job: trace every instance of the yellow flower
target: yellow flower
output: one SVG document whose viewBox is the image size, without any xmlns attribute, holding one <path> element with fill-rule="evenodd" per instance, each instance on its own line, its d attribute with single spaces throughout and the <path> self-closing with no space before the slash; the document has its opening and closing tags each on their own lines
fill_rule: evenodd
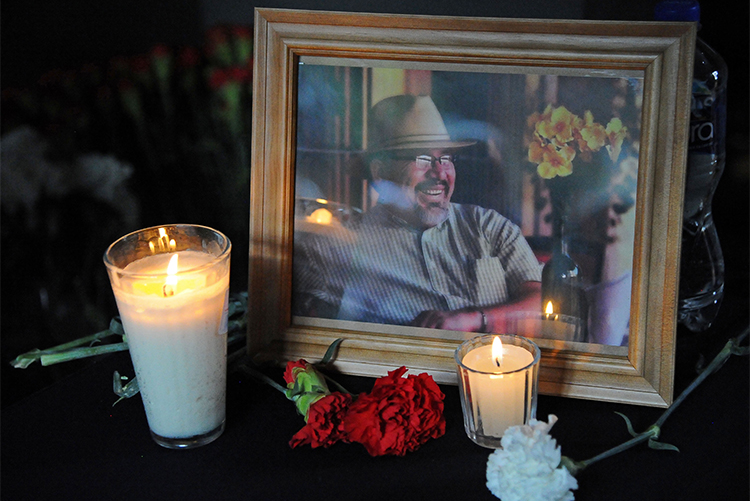
<svg viewBox="0 0 750 501">
<path fill-rule="evenodd" d="M 543 138 L 548 140 L 559 146 L 561 146 L 573 140 L 573 135 L 574 125 L 577 117 L 563 106 L 561 106 L 553 110 L 548 114 L 550 108 L 549 105 L 543 116 L 544 120 L 539 121 L 536 128 L 536 132 Z"/>
<path fill-rule="evenodd" d="M 539 113 L 535 112 L 528 116 L 527 121 L 527 125 L 528 129 L 532 130 L 535 129 L 537 122 L 543 120 L 543 116 Z"/>
<path fill-rule="evenodd" d="M 572 174 L 572 161 L 575 157 L 576 153 L 573 147 L 565 146 L 561 148 L 548 147 L 544 149 L 542 156 L 542 160 L 537 167 L 537 171 L 540 176 L 545 179 L 551 179 L 557 176 L 564 177 Z"/>
<path fill-rule="evenodd" d="M 615 162 L 619 156 L 623 142 L 629 130 L 624 126 L 619 118 L 612 118 L 606 127 L 606 131 L 610 144 L 608 147 L 610 158 Z"/>
<path fill-rule="evenodd" d="M 542 145 L 539 141 L 535 140 L 529 144 L 528 159 L 529 161 L 538 164 L 544 161 L 544 155 L 547 150 L 551 145 Z"/>
<path fill-rule="evenodd" d="M 565 177 L 573 173 L 572 161 L 576 156 L 576 145 L 583 161 L 591 161 L 591 152 L 596 152 L 606 145 L 607 151 L 614 162 L 619 156 L 623 141 L 627 135 L 627 129 L 618 118 L 613 118 L 605 127 L 595 121 L 592 113 L 587 110 L 582 118 L 572 113 L 563 106 L 555 107 L 549 104 L 543 113 L 534 112 L 527 119 L 527 125 L 534 130 L 533 140 L 529 143 L 528 160 L 536 164 L 538 174 L 545 179 L 551 179 L 557 176 Z"/>
<path fill-rule="evenodd" d="M 608 138 L 607 131 L 601 124 L 594 122 L 593 116 L 590 111 L 586 111 L 584 117 L 584 121 L 583 125 L 580 129 L 580 133 L 579 148 L 583 151 L 597 151 L 604 146 Z"/>
</svg>

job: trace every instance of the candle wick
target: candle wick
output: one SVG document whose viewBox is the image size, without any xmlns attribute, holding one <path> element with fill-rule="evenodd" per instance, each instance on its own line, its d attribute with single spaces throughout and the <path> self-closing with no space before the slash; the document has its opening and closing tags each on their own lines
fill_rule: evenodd
<svg viewBox="0 0 750 501">
<path fill-rule="evenodd" d="M 500 358 L 496 356 L 494 360 L 497 367 L 501 367 Z"/>
<path fill-rule="evenodd" d="M 174 288 L 172 284 L 164 284 L 163 287 L 163 296 L 166 297 L 174 296 L 175 293 Z"/>
</svg>

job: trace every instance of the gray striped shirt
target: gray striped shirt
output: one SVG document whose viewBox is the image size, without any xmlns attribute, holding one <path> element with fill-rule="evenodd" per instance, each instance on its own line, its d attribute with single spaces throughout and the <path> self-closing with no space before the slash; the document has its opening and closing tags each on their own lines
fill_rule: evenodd
<svg viewBox="0 0 750 501">
<path fill-rule="evenodd" d="M 322 302 L 328 306 L 320 316 L 351 320 L 400 325 L 409 324 L 420 312 L 428 310 L 452 310 L 469 307 L 483 307 L 505 303 L 514 298 L 520 285 L 526 281 L 541 281 L 541 267 L 517 226 L 495 211 L 471 205 L 451 204 L 448 216 L 440 225 L 424 230 L 416 230 L 390 213 L 384 205 L 377 205 L 359 220 L 335 234 L 295 234 L 295 245 L 293 288 L 296 314 L 305 314 L 305 305 L 311 301 Z"/>
</svg>

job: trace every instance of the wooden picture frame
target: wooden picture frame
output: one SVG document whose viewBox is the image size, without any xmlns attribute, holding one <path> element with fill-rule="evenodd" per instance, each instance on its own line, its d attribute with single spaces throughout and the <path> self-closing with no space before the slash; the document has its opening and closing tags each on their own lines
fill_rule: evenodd
<svg viewBox="0 0 750 501">
<path fill-rule="evenodd" d="M 429 372 L 438 382 L 456 384 L 455 348 L 472 333 L 292 315 L 292 283 L 294 248 L 295 172 L 297 150 L 298 70 L 300 63 L 340 61 L 345 67 L 381 64 L 418 68 L 585 76 L 612 75 L 637 76 L 643 83 L 638 162 L 636 211 L 628 346 L 614 346 L 547 339 L 537 340 L 543 354 L 539 385 L 543 394 L 665 407 L 672 402 L 679 256 L 695 26 L 691 23 L 561 21 L 360 14 L 256 8 L 252 160 L 251 164 L 248 352 L 257 358 L 283 361 L 304 358 L 317 361 L 335 339 L 343 338 L 334 365 L 342 372 L 376 377 L 403 365 L 416 372 Z"/>
</svg>

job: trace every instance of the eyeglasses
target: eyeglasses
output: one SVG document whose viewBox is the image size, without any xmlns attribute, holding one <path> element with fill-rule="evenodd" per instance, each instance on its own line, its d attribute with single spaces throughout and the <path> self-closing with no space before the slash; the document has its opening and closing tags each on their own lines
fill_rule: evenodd
<svg viewBox="0 0 750 501">
<path fill-rule="evenodd" d="M 444 167 L 453 167 L 456 159 L 455 155 L 443 155 L 439 157 L 436 157 L 428 155 L 420 155 L 416 157 L 394 157 L 398 160 L 409 161 L 415 161 L 417 167 L 421 169 L 427 169 L 431 168 L 433 164 L 437 163 Z"/>
</svg>

